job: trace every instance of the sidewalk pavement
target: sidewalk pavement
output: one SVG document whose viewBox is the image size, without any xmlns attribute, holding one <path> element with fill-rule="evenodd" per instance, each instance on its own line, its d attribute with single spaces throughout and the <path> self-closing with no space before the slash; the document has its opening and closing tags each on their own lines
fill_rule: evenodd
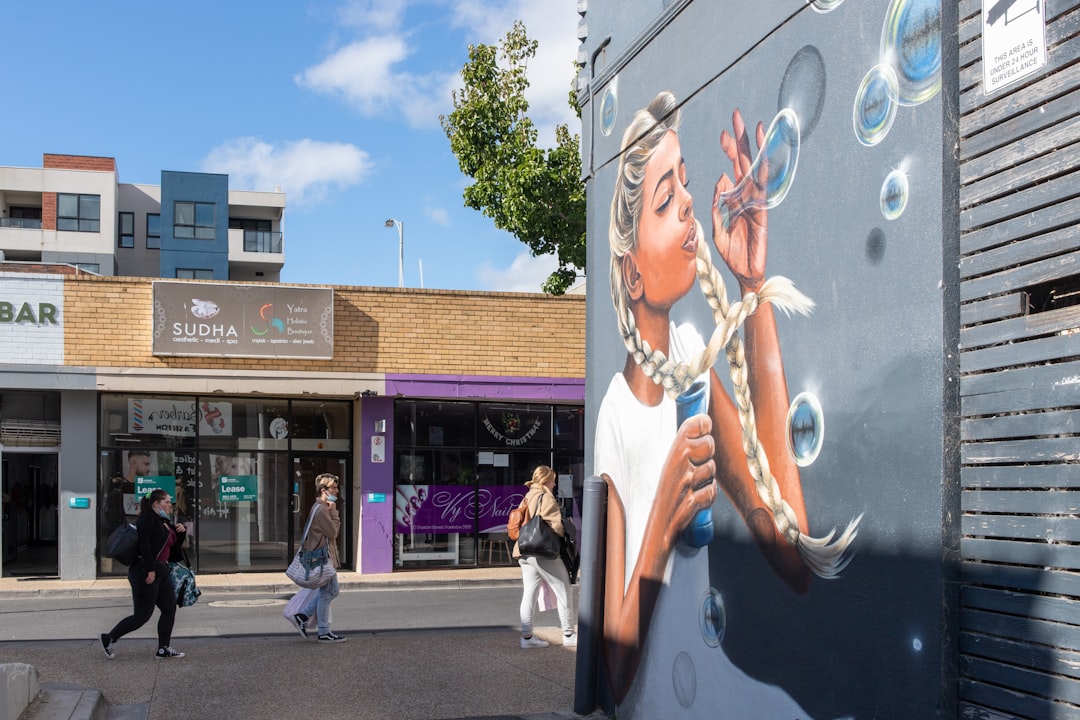
<svg viewBox="0 0 1080 720">
<path fill-rule="evenodd" d="M 80 720 L 101 717 L 118 720 L 183 720 L 324 718 L 419 720 L 559 720 L 606 717 L 598 711 L 586 717 L 573 713 L 576 650 L 561 647 L 561 633 L 558 627 L 536 627 L 536 635 L 552 642 L 549 648 L 520 650 L 516 637 L 501 629 L 440 630 L 351 633 L 347 643 L 323 644 L 300 638 L 282 618 L 281 635 L 184 638 L 185 659 L 161 660 L 152 657 L 153 640 L 126 639 L 117 645 L 116 659 L 105 659 L 96 638 L 58 642 L 0 643 L 0 663 L 28 663 L 35 668 L 46 691 L 26 713 L 35 720 Z M 521 584 L 518 568 L 471 568 L 365 575 L 345 571 L 338 574 L 342 592 L 387 589 L 476 587 Z M 128 597 L 130 590 L 125 577 L 68 582 L 53 579 L 0 578 L 0 599 L 18 597 Z M 297 589 L 280 573 L 199 575 L 199 585 L 204 593 L 250 593 L 289 596 Z M 96 715 L 72 710 L 75 701 L 87 706 L 86 695 L 101 694 Z"/>
<path fill-rule="evenodd" d="M 379 574 L 361 574 L 353 571 L 339 570 L 338 579 L 342 591 L 373 589 L 401 589 L 445 587 L 455 588 L 521 584 L 521 571 L 517 566 L 511 567 L 436 569 Z M 53 598 L 130 596 L 130 587 L 125 576 L 81 580 L 61 580 L 54 578 L 28 577 L 0 577 L 0 599 L 18 597 L 24 598 L 38 595 Z M 228 592 L 290 595 L 296 592 L 296 587 L 281 571 L 266 573 L 198 574 L 197 579 L 199 588 L 205 592 Z"/>
</svg>

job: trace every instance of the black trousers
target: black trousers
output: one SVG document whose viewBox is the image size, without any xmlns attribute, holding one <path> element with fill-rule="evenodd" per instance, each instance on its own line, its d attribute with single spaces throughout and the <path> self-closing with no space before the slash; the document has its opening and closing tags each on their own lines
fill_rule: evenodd
<svg viewBox="0 0 1080 720">
<path fill-rule="evenodd" d="M 147 572 L 134 565 L 129 568 L 128 579 L 132 589 L 133 603 L 133 614 L 121 620 L 110 632 L 110 637 L 115 641 L 143 626 L 150 618 L 156 605 L 160 612 L 157 629 L 159 647 L 169 646 L 175 619 L 176 607 L 176 594 L 168 572 L 156 572 L 154 583 L 146 584 Z"/>
</svg>

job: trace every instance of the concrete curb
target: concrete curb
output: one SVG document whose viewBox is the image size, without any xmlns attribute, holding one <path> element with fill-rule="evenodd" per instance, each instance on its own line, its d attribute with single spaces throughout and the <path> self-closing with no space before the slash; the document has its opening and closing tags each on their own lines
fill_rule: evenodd
<svg viewBox="0 0 1080 720">
<path fill-rule="evenodd" d="M 39 695 L 27 708 L 20 720 L 103 720 L 107 712 L 107 706 L 99 690 L 63 683 L 43 683 Z"/>
<path fill-rule="evenodd" d="M 24 663 L 2 663 L 0 669 L 0 720 L 17 720 L 26 708 L 37 696 L 40 689 L 37 670 L 31 665 Z"/>
<path fill-rule="evenodd" d="M 352 572 L 339 573 L 340 591 L 347 592 L 378 590 L 411 590 L 436 588 L 457 589 L 472 589 L 492 587 L 521 586 L 520 570 L 515 567 L 479 573 L 464 570 L 422 573 L 416 572 L 379 575 L 362 575 Z M 102 598 L 129 597 L 131 592 L 126 578 L 110 578 L 82 581 L 64 581 L 48 579 L 36 579 L 28 580 L 5 578 L 0 582 L 0 599 L 67 598 Z M 277 596 L 292 596 L 298 587 L 284 578 L 284 573 L 262 573 L 264 574 L 197 575 L 198 586 L 204 594 L 238 593 Z"/>
</svg>

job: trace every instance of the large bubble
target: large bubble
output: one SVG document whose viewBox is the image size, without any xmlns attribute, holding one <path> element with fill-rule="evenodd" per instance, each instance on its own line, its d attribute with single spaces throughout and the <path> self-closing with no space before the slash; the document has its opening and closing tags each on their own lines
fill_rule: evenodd
<svg viewBox="0 0 1080 720">
<path fill-rule="evenodd" d="M 778 205 L 786 197 L 794 178 L 799 156 L 800 140 L 799 118 L 789 107 L 778 112 L 765 134 L 764 142 L 750 168 L 735 187 L 726 192 L 720 193 L 717 204 L 725 229 L 729 229 L 736 219 L 751 209 L 764 207 L 770 209 Z M 762 163 L 765 163 L 765 170 L 762 174 Z"/>
<path fill-rule="evenodd" d="M 880 44 L 881 61 L 890 65 L 895 71 L 898 84 L 898 101 L 904 105 L 918 105 L 930 99 L 939 92 L 941 85 L 941 17 L 940 0 L 892 0 L 885 17 Z"/>
</svg>

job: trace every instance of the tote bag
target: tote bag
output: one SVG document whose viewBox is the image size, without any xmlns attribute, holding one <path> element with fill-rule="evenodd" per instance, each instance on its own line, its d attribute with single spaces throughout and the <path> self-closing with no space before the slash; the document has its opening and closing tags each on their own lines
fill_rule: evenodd
<svg viewBox="0 0 1080 720">
<path fill-rule="evenodd" d="M 171 581 L 177 594 L 177 607 L 187 607 L 195 604 L 202 593 L 197 587 L 194 574 L 187 566 L 178 562 L 169 562 L 170 574 Z"/>
<path fill-rule="evenodd" d="M 537 497 L 537 505 L 530 514 L 530 518 L 521 529 L 518 540 L 518 548 L 520 555 L 527 557 L 556 558 L 560 555 L 562 540 L 546 521 L 539 515 L 539 505 L 543 498 L 543 493 Z"/>
<path fill-rule="evenodd" d="M 302 588 L 319 588 L 325 585 L 336 576 L 336 570 L 330 557 L 328 542 L 319 547 L 309 551 L 303 549 L 312 522 L 320 506 L 316 503 L 313 507 L 307 523 L 297 551 L 286 571 L 287 577 Z"/>
</svg>

